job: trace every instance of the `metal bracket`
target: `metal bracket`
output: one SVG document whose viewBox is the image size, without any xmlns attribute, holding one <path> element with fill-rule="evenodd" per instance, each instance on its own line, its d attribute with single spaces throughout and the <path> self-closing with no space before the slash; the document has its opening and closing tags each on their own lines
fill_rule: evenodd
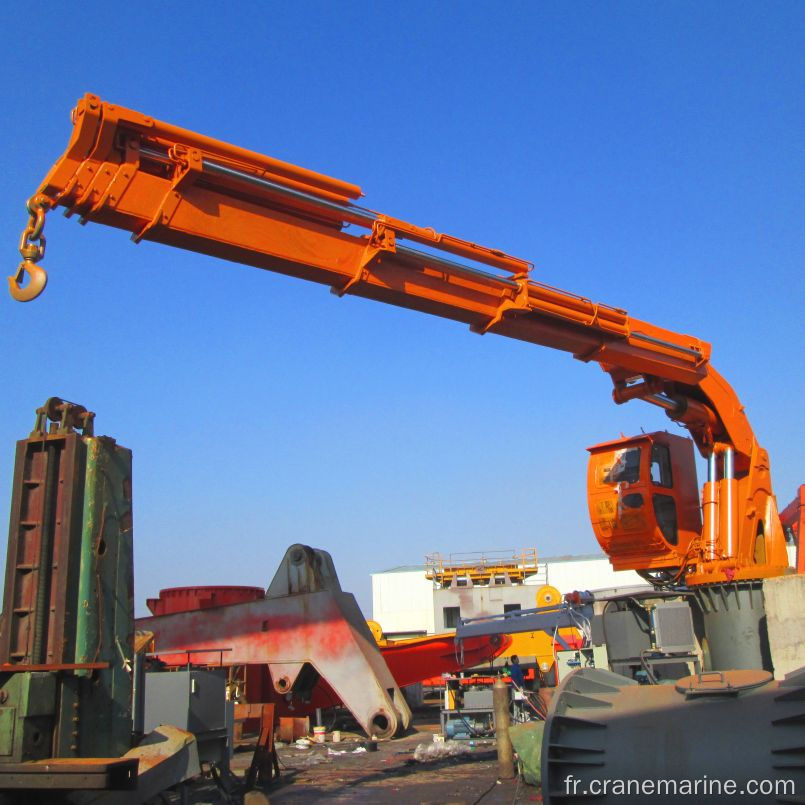
<svg viewBox="0 0 805 805">
<path fill-rule="evenodd" d="M 597 359 L 604 351 L 606 346 L 606 342 L 602 342 L 587 352 L 581 353 L 573 353 L 573 358 L 582 362 L 587 363 Z"/>
<path fill-rule="evenodd" d="M 177 145 L 172 147 L 168 153 L 168 157 L 176 166 L 171 188 L 165 195 L 157 210 L 150 221 L 138 231 L 131 236 L 132 242 L 139 243 L 152 228 L 158 225 L 168 225 L 182 199 L 182 192 L 185 188 L 193 183 L 203 170 L 203 160 L 200 152 L 196 149 L 187 149 L 182 146 Z"/>
<path fill-rule="evenodd" d="M 368 277 L 367 266 L 383 252 L 396 253 L 396 235 L 393 229 L 388 228 L 382 220 L 375 220 L 372 225 L 372 230 L 367 243 L 359 259 L 356 271 L 342 286 L 332 286 L 330 291 L 341 298 L 352 286 Z"/>
<path fill-rule="evenodd" d="M 111 177 L 104 188 L 97 187 L 93 188 L 97 197 L 88 210 L 81 215 L 79 222 L 84 226 L 101 209 L 107 204 L 113 206 L 117 204 L 121 197 L 133 180 L 139 166 L 139 140 L 133 137 L 126 140 L 124 150 L 124 161 L 117 165 L 106 164 L 105 168 Z"/>
<path fill-rule="evenodd" d="M 47 420 L 57 423 L 56 433 L 71 433 L 75 430 L 81 430 L 83 436 L 92 436 L 95 413 L 89 411 L 82 405 L 70 402 L 57 397 L 50 397 L 42 407 L 36 409 L 36 419 L 34 428 L 30 437 L 43 436 L 48 433 Z"/>
<path fill-rule="evenodd" d="M 268 663 L 273 686 L 276 691 L 283 695 L 290 694 L 297 679 L 305 664 L 304 662 L 286 662 L 284 663 Z"/>
<path fill-rule="evenodd" d="M 524 272 L 511 277 L 517 284 L 517 288 L 512 290 L 500 304 L 495 313 L 487 322 L 481 325 L 471 325 L 470 330 L 478 334 L 484 334 L 501 321 L 508 311 L 529 312 L 533 309 L 529 302 L 528 273 Z"/>
</svg>

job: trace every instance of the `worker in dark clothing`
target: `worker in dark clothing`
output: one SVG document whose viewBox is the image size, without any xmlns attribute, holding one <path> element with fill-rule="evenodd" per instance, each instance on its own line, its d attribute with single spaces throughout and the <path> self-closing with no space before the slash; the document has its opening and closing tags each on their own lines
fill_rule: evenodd
<svg viewBox="0 0 805 805">
<path fill-rule="evenodd" d="M 519 657 L 513 654 L 510 658 L 509 674 L 513 683 L 514 683 L 517 688 L 523 689 L 525 685 L 525 681 L 523 672 L 519 662 Z"/>
</svg>

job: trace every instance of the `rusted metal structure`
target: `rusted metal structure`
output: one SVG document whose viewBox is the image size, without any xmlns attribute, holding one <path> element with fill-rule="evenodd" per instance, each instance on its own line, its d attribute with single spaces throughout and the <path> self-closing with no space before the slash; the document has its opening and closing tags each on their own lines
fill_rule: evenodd
<svg viewBox="0 0 805 805">
<path fill-rule="evenodd" d="M 93 414 L 81 406 L 53 397 L 37 410 L 34 431 L 17 443 L 2 620 L 0 626 L 0 790 L 47 783 L 64 789 L 84 782 L 90 787 L 131 787 L 136 785 L 137 763 L 130 760 L 111 762 L 131 748 L 132 689 L 129 665 L 133 647 L 133 605 L 131 452 L 110 438 L 93 436 Z M 51 768 L 29 766 L 30 762 L 58 759 Z"/>
<path fill-rule="evenodd" d="M 396 683 L 400 688 L 431 678 L 473 667 L 496 657 L 510 646 L 511 637 L 498 635 L 470 638 L 457 647 L 452 632 L 399 640 L 384 639 L 379 623 L 369 620 L 367 625 Z M 158 616 L 264 599 L 265 589 L 249 586 L 199 586 L 162 589 L 158 598 L 148 599 L 146 603 L 153 615 Z M 328 691 L 328 699 L 325 706 L 331 706 L 337 698 L 332 691 Z M 187 656 L 192 663 L 196 658 Z"/>
<path fill-rule="evenodd" d="M 374 640 L 353 595 L 342 591 L 329 553 L 298 544 L 289 547 L 264 597 L 222 605 L 174 612 L 137 620 L 137 628 L 154 633 L 156 657 L 172 667 L 192 663 L 202 665 L 247 666 L 253 672 L 246 677 L 250 702 L 271 701 L 296 711 L 317 702 L 316 695 L 323 696 L 320 706 L 328 703 L 328 694 L 347 707 L 367 734 L 385 738 L 408 726 L 412 715 Z"/>
<path fill-rule="evenodd" d="M 160 616 L 174 613 L 214 607 L 262 599 L 265 595 L 265 591 L 262 587 L 244 586 L 196 586 L 170 588 L 161 590 L 158 598 L 147 599 L 146 604 L 152 615 Z"/>
<path fill-rule="evenodd" d="M 142 803 L 167 788 L 200 773 L 195 736 L 172 726 L 163 726 L 146 736 L 138 734 L 132 699 L 142 701 L 142 689 L 132 689 L 138 663 L 134 640 L 131 452 L 107 436 L 93 435 L 94 414 L 82 406 L 52 397 L 37 412 L 33 433 L 17 443 L 2 619 L 0 623 L 0 799 L 5 803 L 76 801 L 100 803 Z"/>
</svg>

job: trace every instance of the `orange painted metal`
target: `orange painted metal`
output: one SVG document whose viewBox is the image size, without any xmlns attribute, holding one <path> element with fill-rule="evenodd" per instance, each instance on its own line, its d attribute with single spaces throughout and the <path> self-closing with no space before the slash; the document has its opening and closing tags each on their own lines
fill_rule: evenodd
<svg viewBox="0 0 805 805">
<path fill-rule="evenodd" d="M 462 322 L 478 333 L 493 333 L 569 352 L 581 362 L 596 362 L 613 378 L 615 402 L 637 397 L 664 407 L 670 418 L 685 426 L 705 457 L 727 445 L 734 451 L 735 476 L 729 483 L 732 505 L 728 513 L 734 542 L 728 555 L 711 539 L 690 539 L 683 558 L 676 547 L 660 550 L 654 544 L 633 552 L 630 566 L 640 570 L 661 567 L 682 572 L 689 585 L 761 578 L 786 572 L 785 544 L 769 476 L 768 454 L 758 444 L 736 393 L 709 363 L 711 345 L 692 336 L 676 333 L 630 316 L 625 310 L 600 303 L 532 279 L 529 261 L 355 205 L 362 192 L 358 186 L 212 139 L 87 95 L 74 110 L 71 142 L 31 199 L 29 210 L 34 218 L 23 236 L 23 264 L 10 282 L 12 295 L 21 300 L 33 299 L 45 285 L 37 265 L 45 250 L 37 211 L 62 205 L 69 215 L 130 231 L 134 240 L 151 240 L 327 285 L 339 295 L 345 292 Z M 20 287 L 26 272 L 34 286 Z M 425 251 L 405 245 L 404 241 L 426 247 Z"/>
<path fill-rule="evenodd" d="M 511 643 L 511 637 L 505 635 L 501 636 L 475 637 L 466 639 L 460 652 L 457 648 L 454 635 L 450 633 L 396 641 L 382 639 L 378 644 L 382 655 L 397 684 L 401 687 L 417 683 L 427 678 L 438 677 L 445 673 L 454 673 L 463 669 L 474 667 L 490 660 L 504 652 Z"/>
<path fill-rule="evenodd" d="M 689 439 L 664 431 L 602 443 L 591 448 L 588 466 L 588 501 L 590 517 L 595 536 L 616 570 L 632 568 L 638 562 L 645 571 L 668 567 L 668 553 L 677 554 L 674 566 L 683 565 L 693 543 L 700 538 L 702 527 L 692 445 Z M 653 477 L 651 457 L 657 449 L 666 449 L 668 458 L 666 478 Z M 674 514 L 672 518 L 662 517 L 670 506 Z"/>
<path fill-rule="evenodd" d="M 805 521 L 805 485 L 801 485 L 798 489 L 795 497 L 784 509 L 779 516 L 785 531 L 790 533 L 796 547 L 796 567 L 798 573 L 805 573 L 805 544 L 803 544 L 803 537 Z"/>
</svg>

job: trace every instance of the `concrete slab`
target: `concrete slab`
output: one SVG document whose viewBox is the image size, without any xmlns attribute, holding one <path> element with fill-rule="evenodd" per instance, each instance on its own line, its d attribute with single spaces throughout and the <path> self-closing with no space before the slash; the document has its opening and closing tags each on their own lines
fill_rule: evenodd
<svg viewBox="0 0 805 805">
<path fill-rule="evenodd" d="M 792 671 L 805 667 L 805 575 L 800 574 L 766 579 L 762 583 L 769 642 L 775 678 L 780 679 Z"/>
</svg>

